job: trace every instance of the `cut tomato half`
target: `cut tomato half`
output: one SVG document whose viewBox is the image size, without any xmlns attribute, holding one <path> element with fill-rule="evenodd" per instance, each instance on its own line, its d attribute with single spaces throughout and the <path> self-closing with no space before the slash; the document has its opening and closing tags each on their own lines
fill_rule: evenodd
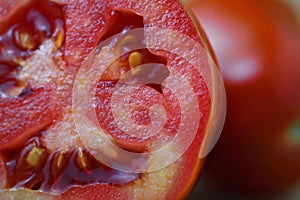
<svg viewBox="0 0 300 200">
<path fill-rule="evenodd" d="M 165 1 L 92 1 L 63 0 L 47 1 L 25 1 L 8 4 L 3 0 L 0 3 L 1 26 L 0 33 L 0 145 L 0 169 L 1 187 L 0 198 L 59 199 L 181 199 L 186 197 L 191 189 L 203 164 L 204 158 L 215 143 L 224 119 L 224 89 L 206 40 L 180 1 L 169 0 Z"/>
</svg>

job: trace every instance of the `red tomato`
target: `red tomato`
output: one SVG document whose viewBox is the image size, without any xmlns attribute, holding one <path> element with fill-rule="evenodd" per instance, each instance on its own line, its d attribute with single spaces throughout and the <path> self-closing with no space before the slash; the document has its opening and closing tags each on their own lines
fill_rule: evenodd
<svg viewBox="0 0 300 200">
<path fill-rule="evenodd" d="M 186 197 L 191 189 L 203 164 L 204 158 L 209 148 L 215 132 L 221 127 L 224 114 L 224 94 L 221 80 L 211 58 L 205 40 L 200 34 L 198 28 L 180 2 L 173 0 L 162 1 L 98 0 L 80 1 L 76 0 L 24 1 L 12 1 L 0 0 L 0 180 L 0 199 L 108 199 L 181 199 Z"/>
<path fill-rule="evenodd" d="M 218 61 L 225 84 L 228 107 L 225 125 L 219 141 L 212 153 L 208 163 L 208 169 L 218 181 L 222 183 L 227 188 L 239 191 L 263 193 L 281 191 L 290 187 L 300 180 L 300 142 L 299 138 L 300 130 L 300 81 L 299 77 L 300 71 L 300 35 L 299 22 L 289 7 L 281 1 L 267 0 L 263 1 L 217 0 L 195 0 L 188 3 L 197 16 L 210 40 Z"/>
</svg>

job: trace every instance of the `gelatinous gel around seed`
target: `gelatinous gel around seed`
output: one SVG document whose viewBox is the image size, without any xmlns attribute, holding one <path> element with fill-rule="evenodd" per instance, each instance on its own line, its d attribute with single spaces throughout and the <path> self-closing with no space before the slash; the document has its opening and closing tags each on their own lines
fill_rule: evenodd
<svg viewBox="0 0 300 200">
<path fill-rule="evenodd" d="M 7 176 L 7 183 L 6 188 L 19 188 L 23 187 L 35 190 L 50 191 L 63 191 L 73 185 L 82 185 L 96 183 L 106 183 L 120 185 L 127 183 L 138 178 L 138 174 L 127 174 L 109 168 L 100 163 L 94 158 L 84 149 L 80 149 L 69 152 L 62 151 L 51 154 L 42 146 L 39 137 L 33 137 L 23 147 L 16 150 L 9 150 L 1 152 L 1 155 L 6 162 Z"/>
</svg>

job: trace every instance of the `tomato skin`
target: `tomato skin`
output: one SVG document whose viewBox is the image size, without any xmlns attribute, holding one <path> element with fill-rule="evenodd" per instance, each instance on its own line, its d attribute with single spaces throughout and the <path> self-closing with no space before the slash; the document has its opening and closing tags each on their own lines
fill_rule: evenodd
<svg viewBox="0 0 300 200">
<path fill-rule="evenodd" d="M 15 134 L 11 134 L 13 130 L 3 131 L 0 150 L 8 151 L 16 146 L 20 146 L 37 130 L 29 131 L 30 135 L 25 132 L 33 128 L 44 130 L 43 135 L 47 135 L 47 128 L 63 118 L 66 113 L 64 109 L 71 102 L 72 80 L 83 62 L 95 48 L 103 35 L 111 26 L 112 12 L 116 10 L 120 12 L 132 12 L 139 15 L 146 16 L 144 20 L 145 26 L 152 25 L 156 27 L 173 29 L 192 38 L 206 50 L 206 41 L 201 35 L 180 2 L 171 0 L 161 1 L 100 1 L 96 0 L 84 1 L 74 0 L 66 1 L 54 0 L 64 5 L 65 23 L 65 40 L 63 44 L 63 56 L 66 66 L 62 66 L 63 76 L 58 78 L 69 80 L 57 80 L 43 91 L 35 92 L 24 98 L 6 99 L 0 99 L 0 106 L 5 108 L 1 114 L 4 118 L 8 118 L 14 122 L 23 124 Z M 82 186 L 73 185 L 61 194 L 49 194 L 45 192 L 22 189 L 13 190 L 5 189 L 4 183 L 0 182 L 0 199 L 12 198 L 22 196 L 29 199 L 39 198 L 52 199 L 145 199 L 149 198 L 166 199 L 183 199 L 188 195 L 203 165 L 204 159 L 199 157 L 199 152 L 210 122 L 210 113 L 212 109 L 212 101 L 207 84 L 195 69 L 188 68 L 187 63 L 168 52 L 152 50 L 153 53 L 170 59 L 171 65 L 176 67 L 184 74 L 190 75 L 191 84 L 196 93 L 196 98 L 201 104 L 201 119 L 195 139 L 182 157 L 167 167 L 157 171 L 142 174 L 142 178 L 122 186 L 110 184 L 93 184 Z M 15 1 L 8 4 L 3 0 L 0 4 L 0 15 L 9 18 L 9 10 L 14 9 Z M 37 110 L 36 115 L 27 117 L 26 113 L 42 104 L 42 108 Z M 10 127 L 5 123 L 5 119 L 1 119 L 0 124 L 3 129 Z M 24 119 L 17 116 L 20 108 L 25 114 Z M 0 175 L 6 173 L 1 162 L 0 164 Z M 205 67 L 209 67 L 209 63 L 203 58 Z M 162 10 L 157 10 L 155 6 L 161 6 Z M 35 151 L 31 151 L 26 158 L 30 158 L 30 153 Z M 135 147 L 131 143 L 129 147 Z M 4 112 L 9 110 L 9 114 Z"/>
<path fill-rule="evenodd" d="M 285 190 L 300 180 L 300 149 L 299 132 L 300 106 L 300 81 L 299 77 L 300 71 L 299 61 L 300 49 L 300 28 L 298 20 L 289 7 L 282 2 L 276 1 L 252 1 L 222 0 L 192 0 L 187 2 L 198 18 L 210 40 L 217 57 L 225 84 L 228 104 L 225 126 L 218 143 L 210 155 L 207 165 L 208 170 L 218 182 L 229 189 L 241 192 L 254 193 L 270 193 Z"/>
</svg>

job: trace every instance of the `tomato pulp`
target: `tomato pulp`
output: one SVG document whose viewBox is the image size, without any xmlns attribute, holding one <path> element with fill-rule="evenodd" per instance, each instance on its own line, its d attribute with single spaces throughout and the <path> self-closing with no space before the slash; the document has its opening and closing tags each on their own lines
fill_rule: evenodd
<svg viewBox="0 0 300 200">
<path fill-rule="evenodd" d="M 216 53 L 225 85 L 228 103 L 228 110 L 225 125 L 221 137 L 208 162 L 208 168 L 217 180 L 227 187 L 233 190 L 251 193 L 268 193 L 281 191 L 290 187 L 300 180 L 300 161 L 299 157 L 300 149 L 299 137 L 300 101 L 300 81 L 299 77 L 300 71 L 299 61 L 300 49 L 300 36 L 299 21 L 291 9 L 285 3 L 278 1 L 267 1 L 205 0 L 188 1 L 208 36 Z"/>
<path fill-rule="evenodd" d="M 2 0 L 0 4 L 0 108 L 0 198 L 86 199 L 180 199 L 185 197 L 191 189 L 211 145 L 214 134 L 221 127 L 224 114 L 224 97 L 222 84 L 205 41 L 194 22 L 180 2 L 171 0 L 163 1 L 89 1 L 65 0 L 46 1 L 26 0 L 19 2 Z"/>
</svg>

